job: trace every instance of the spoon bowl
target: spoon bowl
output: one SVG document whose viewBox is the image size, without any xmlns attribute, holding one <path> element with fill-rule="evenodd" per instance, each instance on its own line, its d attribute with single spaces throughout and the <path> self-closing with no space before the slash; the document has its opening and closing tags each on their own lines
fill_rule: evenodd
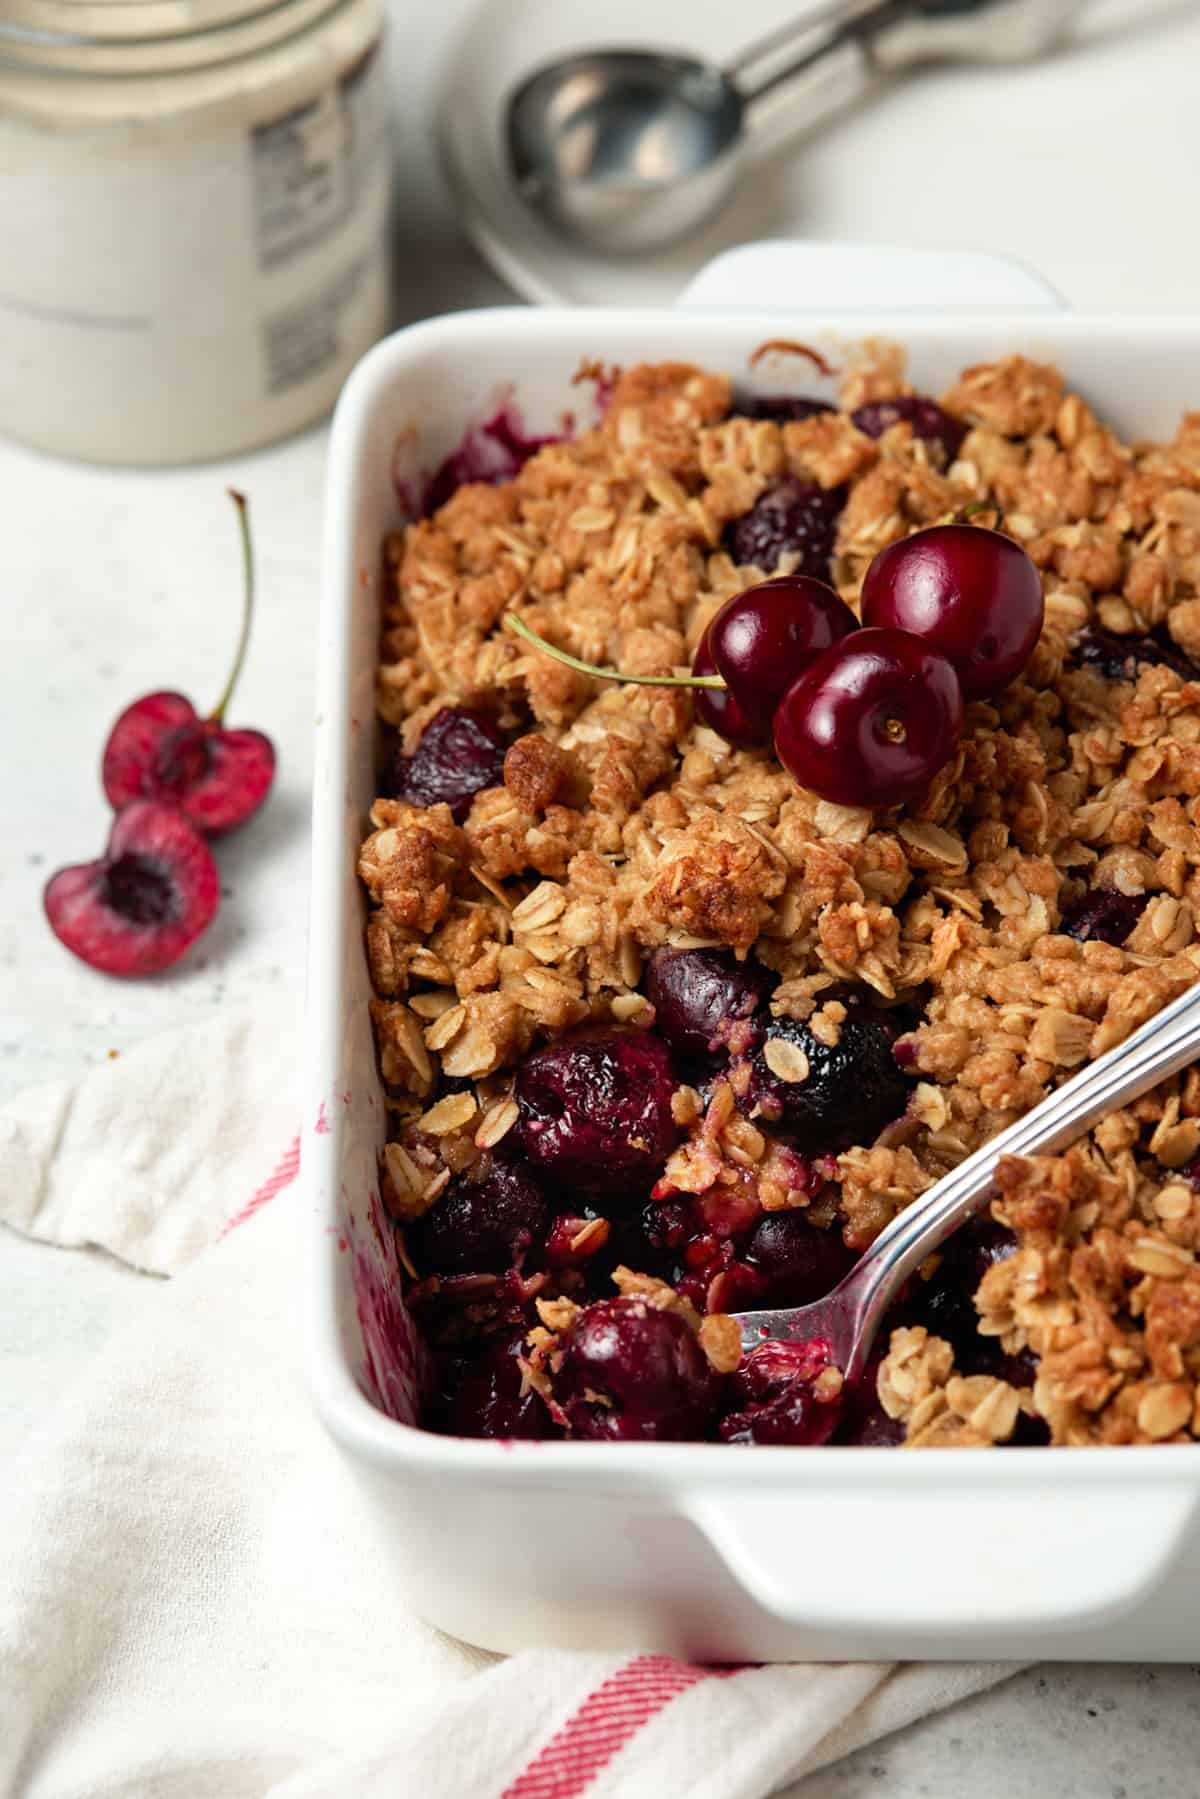
<svg viewBox="0 0 1200 1799">
<path fill-rule="evenodd" d="M 744 130 L 744 102 L 733 82 L 714 67 L 688 56 L 628 50 L 583 53 L 537 71 L 523 82 L 510 99 L 507 124 L 510 165 L 521 196 L 559 230 L 612 253 L 633 253 L 658 246 L 691 230 L 724 200 L 736 174 L 737 154 Z"/>
</svg>

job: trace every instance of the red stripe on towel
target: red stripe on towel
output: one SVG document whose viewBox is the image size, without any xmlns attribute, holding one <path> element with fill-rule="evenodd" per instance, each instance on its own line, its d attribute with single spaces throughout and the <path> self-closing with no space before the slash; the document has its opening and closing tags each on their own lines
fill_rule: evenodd
<svg viewBox="0 0 1200 1799">
<path fill-rule="evenodd" d="M 644 1655 L 633 1660 L 593 1691 L 501 1795 L 501 1799 L 575 1799 L 637 1732 L 679 1695 L 706 1678 L 737 1673 L 739 1668 L 699 1667 L 666 1656 Z"/>
<path fill-rule="evenodd" d="M 222 1237 L 244 1222 L 294 1180 L 298 1172 L 300 1160 L 300 1142 L 298 1134 L 271 1175 L 256 1191 L 251 1197 L 226 1223 L 221 1233 Z"/>
</svg>

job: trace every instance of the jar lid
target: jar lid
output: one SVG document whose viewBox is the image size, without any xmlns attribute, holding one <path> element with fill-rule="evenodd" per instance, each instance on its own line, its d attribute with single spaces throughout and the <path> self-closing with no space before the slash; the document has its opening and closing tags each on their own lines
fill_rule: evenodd
<svg viewBox="0 0 1200 1799">
<path fill-rule="evenodd" d="M 281 0 L 5 0 L 2 30 L 12 28 L 54 36 L 81 37 L 103 41 L 183 36 L 246 21 L 275 9 Z"/>
<path fill-rule="evenodd" d="M 351 0 L 243 0 L 124 0 L 115 6 L 80 0 L 7 0 L 7 18 L 0 25 L 0 66 L 31 73 L 126 76 L 196 71 L 262 51 L 342 10 Z M 16 13 L 54 15 L 54 25 L 16 23 Z M 64 22 L 66 15 L 86 15 L 87 25 L 70 29 Z M 209 16 L 205 25 L 195 23 L 201 11 Z"/>
</svg>

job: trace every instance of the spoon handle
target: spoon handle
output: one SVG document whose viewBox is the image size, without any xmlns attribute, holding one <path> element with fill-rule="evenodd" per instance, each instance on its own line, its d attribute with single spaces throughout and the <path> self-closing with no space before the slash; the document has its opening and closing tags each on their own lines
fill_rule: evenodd
<svg viewBox="0 0 1200 1799">
<path fill-rule="evenodd" d="M 813 31 L 829 26 L 840 27 L 862 12 L 865 4 L 875 4 L 878 0 L 825 0 L 824 4 L 814 5 L 777 28 L 746 45 L 723 63 L 723 71 L 730 79 L 738 79 L 746 75 L 757 64 L 786 50 L 798 40 L 803 40 Z"/>
<path fill-rule="evenodd" d="M 880 1319 L 901 1283 L 961 1224 L 980 1209 L 991 1188 L 997 1163 L 1004 1156 L 1051 1152 L 1067 1146 L 1108 1113 L 1137 1098 L 1161 1080 L 1179 1071 L 1200 1056 L 1200 986 L 1193 986 L 1118 1045 L 1062 1085 L 1042 1103 L 981 1147 L 896 1217 L 877 1238 L 841 1289 L 858 1318 L 849 1374 L 861 1367 Z"/>
<path fill-rule="evenodd" d="M 781 87 L 799 84 L 801 76 L 810 75 L 809 83 L 798 85 L 790 100 L 799 101 L 807 126 L 833 107 L 845 103 L 869 85 L 872 73 L 865 46 L 878 27 L 910 12 L 909 0 L 859 0 L 824 10 L 808 19 L 797 20 L 788 35 L 801 38 L 802 47 L 795 58 L 770 68 L 755 81 L 746 71 L 761 58 L 770 41 L 765 40 L 726 66 L 726 74 L 737 75 L 737 85 L 747 110 Z M 834 27 L 812 43 L 809 25 L 824 22 Z M 775 34 L 782 48 L 785 33 Z"/>
</svg>

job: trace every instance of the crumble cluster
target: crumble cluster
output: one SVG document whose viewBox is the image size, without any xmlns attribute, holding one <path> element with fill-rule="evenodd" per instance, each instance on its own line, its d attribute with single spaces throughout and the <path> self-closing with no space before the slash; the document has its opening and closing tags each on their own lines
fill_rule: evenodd
<svg viewBox="0 0 1200 1799">
<path fill-rule="evenodd" d="M 398 1219 L 417 1218 L 518 1120 L 510 1073 L 534 1044 L 586 1020 L 650 1022 L 642 967 L 655 947 L 723 947 L 756 957 L 779 977 L 770 1005 L 835 1042 L 848 992 L 895 1010 L 912 1103 L 877 1139 L 803 1165 L 739 1108 L 736 1084 L 676 1093 L 676 1120 L 689 1133 L 667 1168 L 669 1182 L 724 1218 L 799 1206 L 860 1250 L 925 1187 L 1192 983 L 1200 972 L 1200 689 L 1164 663 L 1131 662 L 1117 679 L 1076 654 L 1081 631 L 1155 640 L 1200 661 L 1200 414 L 1187 416 L 1170 444 L 1122 444 L 1054 370 L 1015 356 L 964 371 L 941 405 L 968 428 L 955 460 L 900 421 L 875 440 L 854 427 L 851 410 L 909 392 L 899 352 L 876 345 L 846 371 L 839 410 L 785 423 L 739 415 L 728 378 L 678 363 L 617 374 L 602 423 L 573 442 L 543 447 L 510 482 L 462 487 L 435 513 L 391 540 L 377 705 L 409 752 L 442 705 L 491 706 L 509 737 L 501 784 L 480 791 L 460 824 L 446 807 L 377 799 L 358 866 L 371 902 L 367 937 L 381 1065 L 396 1117 L 385 1191 Z M 503 627 L 509 610 L 574 656 L 641 674 L 683 673 L 712 614 L 727 597 L 771 571 L 734 563 L 724 546 L 726 528 L 784 476 L 846 491 L 831 580 L 855 610 L 865 568 L 883 546 L 974 504 L 1025 547 L 1045 577 L 1046 627 L 1025 673 L 994 702 L 969 704 L 961 744 L 921 804 L 880 814 L 831 804 L 797 788 L 769 754 L 736 750 L 694 720 L 688 691 L 606 685 L 541 655 Z M 1022 1415 L 1044 1419 L 1054 1443 L 1162 1441 L 1200 1434 L 1200 1273 L 1194 1264 L 1200 1213 L 1187 1168 L 1200 1149 L 1200 1082 L 1192 1072 L 1110 1119 L 1065 1156 L 1003 1165 L 994 1217 L 1017 1235 L 1017 1252 L 987 1272 L 976 1296 L 980 1333 L 1038 1358 L 1032 1389 L 956 1371 L 951 1345 L 913 1325 L 897 1331 L 879 1377 L 880 1400 L 916 1444 L 1009 1441 Z M 1141 913 L 1122 947 L 1060 933 L 1064 913 L 1097 887 L 1130 897 Z"/>
</svg>

